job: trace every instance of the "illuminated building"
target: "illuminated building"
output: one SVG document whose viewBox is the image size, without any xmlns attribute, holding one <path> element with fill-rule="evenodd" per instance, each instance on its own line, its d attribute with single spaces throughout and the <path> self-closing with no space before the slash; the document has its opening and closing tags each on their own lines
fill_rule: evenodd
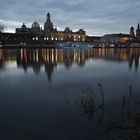
<svg viewBox="0 0 140 140">
<path fill-rule="evenodd" d="M 16 30 L 16 34 L 23 34 L 25 35 L 30 34 L 30 36 L 35 36 L 40 38 L 44 40 L 51 41 L 49 40 L 54 41 L 69 41 L 84 42 L 86 38 L 86 32 L 82 29 L 77 30 L 79 31 L 74 32 L 68 27 L 66 27 L 64 31 L 59 31 L 55 28 L 54 27 L 52 20 L 51 22 L 51 17 L 49 12 L 46 17 L 46 20 L 44 24 L 44 30 L 42 30 L 41 26 L 36 21 L 32 24 L 31 28 L 27 28 L 25 24 L 23 24 L 21 28 L 17 28 Z M 33 40 L 35 40 L 34 38 Z"/>
<path fill-rule="evenodd" d="M 107 42 L 107 45 L 113 43 L 118 43 L 123 44 L 128 43 L 132 41 L 133 41 L 134 37 L 129 34 L 123 34 L 119 33 L 121 34 L 111 34 L 105 35 L 101 38 L 101 42 L 105 43 L 106 44 Z"/>
</svg>

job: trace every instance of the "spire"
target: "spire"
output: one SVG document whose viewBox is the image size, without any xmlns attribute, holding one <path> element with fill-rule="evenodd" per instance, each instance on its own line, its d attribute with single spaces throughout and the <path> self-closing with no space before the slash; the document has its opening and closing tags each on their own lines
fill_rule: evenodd
<svg viewBox="0 0 140 140">
<path fill-rule="evenodd" d="M 139 21 L 138 19 L 138 24 L 137 28 L 139 31 L 140 27 Z"/>
<path fill-rule="evenodd" d="M 46 21 L 44 25 L 44 28 L 45 32 L 49 32 L 53 30 L 53 24 L 51 20 L 50 13 L 48 12 L 46 17 Z"/>
<path fill-rule="evenodd" d="M 48 11 L 47 16 L 47 20 L 50 20 L 50 13 Z"/>
<path fill-rule="evenodd" d="M 138 19 L 138 24 L 136 32 L 136 36 L 139 41 L 140 39 L 140 26 L 139 21 Z"/>
</svg>

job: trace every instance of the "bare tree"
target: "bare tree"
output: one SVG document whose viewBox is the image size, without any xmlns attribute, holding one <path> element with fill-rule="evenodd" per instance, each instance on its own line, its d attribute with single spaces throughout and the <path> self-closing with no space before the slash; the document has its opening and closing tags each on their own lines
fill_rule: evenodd
<svg viewBox="0 0 140 140">
<path fill-rule="evenodd" d="M 0 24 L 0 32 L 3 32 L 5 28 L 6 27 L 2 24 Z"/>
</svg>

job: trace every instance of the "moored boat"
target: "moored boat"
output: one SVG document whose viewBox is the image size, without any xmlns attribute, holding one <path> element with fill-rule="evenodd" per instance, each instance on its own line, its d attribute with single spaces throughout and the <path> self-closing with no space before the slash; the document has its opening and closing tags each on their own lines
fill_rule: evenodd
<svg viewBox="0 0 140 140">
<path fill-rule="evenodd" d="M 59 43 L 58 46 L 58 47 L 63 48 L 93 48 L 93 46 L 94 45 L 83 42 L 61 42 L 63 43 Z"/>
<path fill-rule="evenodd" d="M 58 46 L 58 47 L 63 48 L 72 47 L 72 43 L 70 42 L 61 42 L 63 43 L 59 43 Z"/>
<path fill-rule="evenodd" d="M 132 45 L 131 43 L 131 47 L 140 47 L 140 43 L 133 43 Z"/>
</svg>

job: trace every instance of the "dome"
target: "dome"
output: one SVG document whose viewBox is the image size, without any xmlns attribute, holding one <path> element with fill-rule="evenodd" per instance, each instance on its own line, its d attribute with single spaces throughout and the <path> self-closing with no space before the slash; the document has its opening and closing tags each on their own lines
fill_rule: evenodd
<svg viewBox="0 0 140 140">
<path fill-rule="evenodd" d="M 32 24 L 32 28 L 39 28 L 40 30 L 40 26 L 36 21 Z"/>
<path fill-rule="evenodd" d="M 71 33 L 71 31 L 69 27 L 66 27 L 64 31 L 66 33 Z"/>
<path fill-rule="evenodd" d="M 130 29 L 133 30 L 134 30 L 134 27 L 132 25 Z"/>
<path fill-rule="evenodd" d="M 83 29 L 79 29 L 78 33 L 81 34 L 85 34 L 85 31 Z"/>
</svg>

